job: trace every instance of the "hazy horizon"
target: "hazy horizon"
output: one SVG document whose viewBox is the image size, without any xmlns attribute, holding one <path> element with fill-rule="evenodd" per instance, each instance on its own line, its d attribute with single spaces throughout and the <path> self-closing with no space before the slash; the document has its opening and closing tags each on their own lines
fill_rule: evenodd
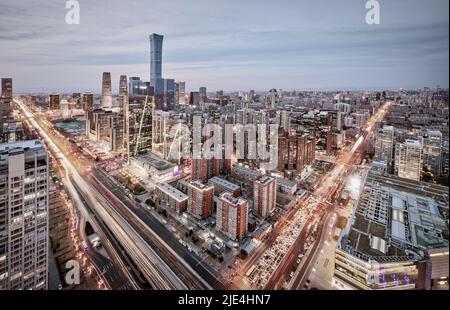
<svg viewBox="0 0 450 310">
<path fill-rule="evenodd" d="M 323 1 L 248 1 L 166 1 L 93 1 L 80 0 L 80 25 L 68 25 L 65 21 L 66 10 L 64 0 L 37 1 L 28 0 L 0 4 L 0 77 L 13 77 L 14 93 L 59 92 L 100 92 L 102 71 L 111 71 L 113 92 L 118 93 L 119 75 L 139 76 L 144 80 L 149 80 L 149 33 L 164 34 L 163 53 L 163 77 L 186 81 L 187 90 L 195 90 L 204 85 L 211 91 L 222 89 L 226 91 L 254 89 L 261 92 L 273 88 L 304 90 L 373 90 L 418 89 L 437 86 L 449 88 L 448 27 L 448 1 L 440 0 L 425 1 L 415 0 L 381 1 L 381 25 L 369 25 L 365 23 L 365 0 Z"/>
</svg>

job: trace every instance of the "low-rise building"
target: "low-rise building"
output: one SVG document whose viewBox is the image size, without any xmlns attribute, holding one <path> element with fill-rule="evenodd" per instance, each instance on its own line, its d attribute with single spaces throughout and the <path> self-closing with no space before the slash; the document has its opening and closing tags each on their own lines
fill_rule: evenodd
<svg viewBox="0 0 450 310">
<path fill-rule="evenodd" d="M 156 196 L 170 206 L 170 207 L 178 212 L 182 212 L 186 210 L 187 202 L 189 197 L 183 193 L 170 185 L 166 183 L 157 183 L 155 186 L 155 192 Z"/>
<path fill-rule="evenodd" d="M 229 192 L 235 197 L 239 197 L 241 194 L 241 189 L 239 185 L 235 184 L 224 179 L 219 177 L 214 177 L 210 179 L 209 178 L 208 184 L 212 185 L 214 188 L 214 194 L 215 196 L 219 196 L 224 192 Z"/>
<path fill-rule="evenodd" d="M 130 158 L 130 165 L 140 169 L 144 169 L 150 178 L 158 182 L 163 182 L 171 179 L 179 174 L 179 170 L 177 165 L 170 162 L 153 153 L 150 152 Z"/>
<path fill-rule="evenodd" d="M 232 166 L 231 175 L 237 179 L 242 180 L 242 182 L 245 182 L 249 184 L 249 185 L 253 185 L 253 182 L 263 174 L 258 170 L 257 170 L 237 164 L 236 164 Z"/>
<path fill-rule="evenodd" d="M 335 266 L 334 277 L 357 289 L 430 289 L 438 283 L 446 282 L 448 286 L 448 187 L 391 176 L 388 177 L 370 172 L 367 177 L 350 226 L 343 230 L 339 238 L 335 254 Z M 436 258 L 443 256 L 447 261 L 446 267 Z"/>
</svg>

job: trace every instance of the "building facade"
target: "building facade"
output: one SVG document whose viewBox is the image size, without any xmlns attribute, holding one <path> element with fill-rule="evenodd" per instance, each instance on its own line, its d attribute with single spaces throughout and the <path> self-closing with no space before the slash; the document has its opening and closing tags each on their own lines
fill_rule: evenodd
<svg viewBox="0 0 450 310">
<path fill-rule="evenodd" d="M 415 140 L 407 139 L 402 143 L 396 143 L 395 148 L 395 174 L 400 177 L 418 181 L 421 179 L 423 162 L 422 155 L 422 146 L 419 140 Z"/>
<path fill-rule="evenodd" d="M 253 190 L 254 191 L 253 198 L 253 212 L 259 216 L 265 218 L 275 209 L 276 205 L 276 191 L 277 193 L 276 181 L 274 178 L 267 176 L 263 176 L 255 180 Z"/>
<path fill-rule="evenodd" d="M 156 196 L 177 212 L 182 212 L 186 211 L 186 208 L 188 200 L 188 196 L 183 193 L 165 182 L 155 184 L 155 192 Z"/>
<path fill-rule="evenodd" d="M 12 78 L 2 78 L 1 81 L 1 97 L 4 98 L 8 99 L 12 99 L 13 95 Z"/>
<path fill-rule="evenodd" d="M 48 240 L 48 175 L 49 165 L 47 152 L 43 144 L 36 140 L 32 140 L 0 145 L 0 290 L 39 289 L 44 290 L 48 288 L 48 251 L 49 247 Z"/>
<path fill-rule="evenodd" d="M 392 171 L 394 151 L 394 128 L 391 126 L 385 126 L 382 128 L 377 129 L 375 137 L 375 150 L 374 161 L 382 163 L 386 165 L 388 172 Z"/>
<path fill-rule="evenodd" d="M 56 110 L 60 109 L 60 94 L 58 93 L 51 93 L 49 96 L 49 109 L 52 110 Z"/>
<path fill-rule="evenodd" d="M 233 197 L 231 193 L 227 192 L 223 192 L 220 196 L 217 203 L 216 222 L 216 228 L 221 231 L 230 238 L 234 240 L 240 240 L 245 237 L 247 232 L 248 222 L 248 203 L 246 199 Z"/>
<path fill-rule="evenodd" d="M 102 93 L 101 106 L 105 108 L 109 108 L 112 107 L 112 98 L 111 79 L 111 73 L 109 72 L 103 72 L 102 79 Z"/>
<path fill-rule="evenodd" d="M 212 215 L 213 209 L 213 205 L 214 187 L 210 185 L 206 185 L 198 181 L 193 181 L 188 183 L 188 205 L 187 210 L 190 214 L 199 219 L 205 219 Z"/>
<path fill-rule="evenodd" d="M 124 130 L 126 153 L 128 158 L 151 151 L 152 147 L 152 124 L 153 102 L 153 98 L 149 96 L 130 96 L 127 104 L 125 107 L 125 126 Z"/>
</svg>

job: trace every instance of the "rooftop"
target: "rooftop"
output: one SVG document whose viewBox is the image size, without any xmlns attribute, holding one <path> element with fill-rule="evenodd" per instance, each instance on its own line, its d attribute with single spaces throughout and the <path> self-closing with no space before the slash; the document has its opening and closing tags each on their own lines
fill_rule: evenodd
<svg viewBox="0 0 450 310">
<path fill-rule="evenodd" d="M 264 185 L 265 185 L 275 180 L 275 179 L 269 176 L 265 175 L 256 180 L 256 182 L 258 182 Z"/>
<path fill-rule="evenodd" d="M 408 259 L 421 257 L 425 251 L 432 249 L 448 247 L 448 187 L 391 176 L 388 177 L 370 172 L 367 177 L 357 207 L 353 216 L 351 226 L 343 232 L 338 247 L 364 260 L 387 261 Z"/>
<path fill-rule="evenodd" d="M 191 180 L 190 185 L 196 188 L 201 190 L 205 190 L 213 188 L 211 185 L 206 185 L 201 182 L 197 180 L 193 181 L 192 182 Z"/>
<path fill-rule="evenodd" d="M 167 183 L 162 183 L 157 183 L 156 186 L 158 189 L 170 196 L 174 199 L 178 201 L 188 200 L 188 196 L 184 194 L 184 193 L 173 187 Z"/>
<path fill-rule="evenodd" d="M 220 195 L 220 197 L 221 199 L 226 201 L 231 204 L 235 206 L 240 205 L 246 204 L 247 202 L 247 200 L 243 198 L 239 197 L 237 198 L 233 196 L 232 195 L 232 194 L 228 192 L 225 192 Z"/>
<path fill-rule="evenodd" d="M 240 188 L 240 186 L 231 182 L 228 181 L 222 178 L 216 176 L 209 179 L 209 182 L 213 184 L 213 185 L 216 184 L 220 185 L 232 191 L 234 191 Z"/>
<path fill-rule="evenodd" d="M 10 151 L 14 149 L 21 149 L 25 150 L 30 149 L 39 149 L 44 147 L 43 143 L 39 140 L 27 140 L 25 141 L 19 141 L 11 143 L 6 143 L 0 144 L 0 152 Z"/>
</svg>

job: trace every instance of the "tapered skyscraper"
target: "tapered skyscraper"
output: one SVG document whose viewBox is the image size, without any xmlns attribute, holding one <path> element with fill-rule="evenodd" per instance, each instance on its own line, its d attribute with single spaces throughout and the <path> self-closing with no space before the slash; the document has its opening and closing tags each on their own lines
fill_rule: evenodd
<svg viewBox="0 0 450 310">
<path fill-rule="evenodd" d="M 157 80 L 162 78 L 162 53 L 163 35 L 159 35 L 154 33 L 149 36 L 150 42 L 150 81 L 152 85 L 155 85 Z"/>
</svg>

